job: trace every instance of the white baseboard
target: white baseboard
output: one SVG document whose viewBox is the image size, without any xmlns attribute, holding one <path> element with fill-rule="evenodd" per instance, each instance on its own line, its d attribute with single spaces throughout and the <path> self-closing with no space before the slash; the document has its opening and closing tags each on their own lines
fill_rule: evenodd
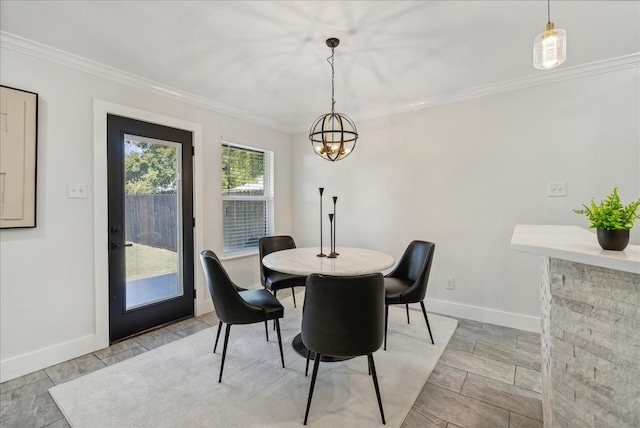
<svg viewBox="0 0 640 428">
<path fill-rule="evenodd" d="M 19 355 L 0 361 L 0 382 L 8 381 L 19 377 L 96 351 L 105 348 L 109 346 L 109 342 L 108 335 L 101 339 L 98 334 L 93 334 L 66 342 L 53 345 L 49 347 L 40 349 L 24 354 Z M 201 315 L 214 310 L 212 299 L 204 299 L 196 301 L 196 316 Z"/>
<path fill-rule="evenodd" d="M 501 311 L 487 308 L 468 305 L 441 300 L 426 298 L 425 305 L 427 311 L 445 315 L 498 325 L 527 331 L 536 333 L 540 333 L 541 323 L 540 318 L 519 314 Z"/>
<path fill-rule="evenodd" d="M 0 361 L 0 382 L 4 382 L 69 360 L 109 346 L 108 337 L 100 338 L 98 334 L 94 334 L 56 345 L 13 357 Z M 434 299 L 425 299 L 425 304 L 427 311 L 455 317 L 504 326 L 537 333 L 540 333 L 540 318 L 469 305 Z M 214 310 L 211 299 L 198 299 L 197 306 L 197 314 L 200 315 Z"/>
<path fill-rule="evenodd" d="M 214 311 L 214 307 L 213 302 L 210 298 L 205 298 L 201 299 L 199 298 L 197 299 L 196 300 L 196 311 L 195 316 L 198 316 Z M 208 293 L 208 290 L 206 290 L 206 293 Z"/>
<path fill-rule="evenodd" d="M 69 360 L 95 351 L 109 346 L 108 336 L 103 338 L 97 334 L 93 334 L 76 339 L 24 354 L 13 357 L 0 361 L 0 382 L 4 382 Z"/>
<path fill-rule="evenodd" d="M 109 341 L 107 332 L 101 338 L 99 334 L 88 335 L 76 339 L 5 359 L 0 361 L 0 382 L 8 381 L 30 373 L 91 353 L 109 346 Z M 202 299 L 198 298 L 196 302 L 196 316 L 210 312 L 214 310 L 212 299 L 206 297 Z M 208 295 L 208 288 L 204 290 Z"/>
</svg>

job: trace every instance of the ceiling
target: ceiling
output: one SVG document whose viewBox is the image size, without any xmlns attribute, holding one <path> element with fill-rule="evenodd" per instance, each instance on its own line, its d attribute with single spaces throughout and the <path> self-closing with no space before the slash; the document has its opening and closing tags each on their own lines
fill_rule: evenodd
<svg viewBox="0 0 640 428">
<path fill-rule="evenodd" d="M 546 0 L 472 1 L 60 1 L 0 1 L 0 29 L 5 40 L 9 35 L 25 38 L 145 79 L 149 84 L 168 92 L 205 100 L 223 110 L 259 119 L 286 130 L 306 130 L 316 117 L 331 110 L 331 69 L 326 59 L 331 53 L 324 40 L 336 36 L 342 41 L 335 51 L 336 110 L 357 119 L 407 110 L 473 90 L 513 80 L 525 79 L 640 52 L 640 1 L 550 1 L 551 21 L 568 32 L 567 62 L 552 71 L 542 71 L 532 68 L 532 41 L 548 21 Z"/>
</svg>

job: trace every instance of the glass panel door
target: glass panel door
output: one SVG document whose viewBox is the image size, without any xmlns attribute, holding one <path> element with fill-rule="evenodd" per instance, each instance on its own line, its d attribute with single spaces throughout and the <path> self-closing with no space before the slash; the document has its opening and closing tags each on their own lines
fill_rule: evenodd
<svg viewBox="0 0 640 428">
<path fill-rule="evenodd" d="M 183 295 L 180 270 L 182 232 L 181 205 L 181 155 L 180 144 L 149 138 L 124 134 L 125 201 L 126 281 L 126 311 Z"/>
<path fill-rule="evenodd" d="M 169 322 L 193 316 L 195 295 L 194 272 L 193 167 L 193 135 L 190 131 L 108 114 L 107 119 L 107 146 L 109 235 L 109 335 L 112 342 Z"/>
</svg>

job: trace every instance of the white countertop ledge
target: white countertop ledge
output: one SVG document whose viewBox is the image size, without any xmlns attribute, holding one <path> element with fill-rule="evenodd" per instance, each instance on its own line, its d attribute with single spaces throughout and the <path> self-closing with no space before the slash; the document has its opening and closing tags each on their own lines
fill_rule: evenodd
<svg viewBox="0 0 640 428">
<path fill-rule="evenodd" d="M 518 251 L 585 264 L 627 272 L 640 274 L 640 245 L 628 245 L 624 251 L 616 251 L 602 250 L 598 243 L 596 234 L 577 226 L 545 225 L 516 225 L 511 240 L 512 248 Z"/>
</svg>

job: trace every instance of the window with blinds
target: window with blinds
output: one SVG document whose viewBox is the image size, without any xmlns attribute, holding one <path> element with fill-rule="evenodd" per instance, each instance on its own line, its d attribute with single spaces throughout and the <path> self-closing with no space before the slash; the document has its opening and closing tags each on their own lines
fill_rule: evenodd
<svg viewBox="0 0 640 428">
<path fill-rule="evenodd" d="M 273 205 L 274 194 L 273 185 L 273 152 L 229 143 L 222 142 L 222 189 L 223 211 L 223 255 L 230 255 L 249 253 L 253 253 L 257 250 L 259 237 L 273 235 L 274 226 Z"/>
</svg>

